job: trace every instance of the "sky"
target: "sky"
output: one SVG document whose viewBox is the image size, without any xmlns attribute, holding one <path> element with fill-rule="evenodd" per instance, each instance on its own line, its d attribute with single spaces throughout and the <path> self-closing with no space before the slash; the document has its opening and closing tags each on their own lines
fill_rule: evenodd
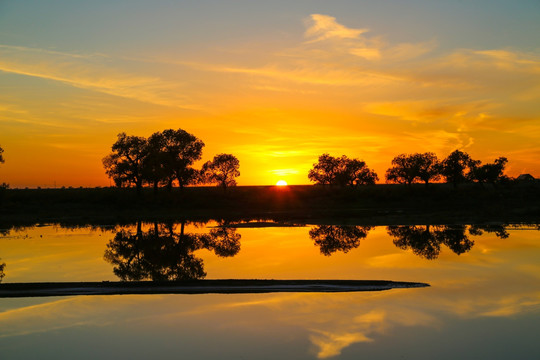
<svg viewBox="0 0 540 360">
<path fill-rule="evenodd" d="M 308 184 L 307 173 L 322 153 L 362 159 L 383 178 L 394 156 L 402 153 L 433 152 L 441 159 L 457 148 L 486 163 L 502 155 L 509 159 L 507 173 L 513 177 L 525 172 L 540 177 L 540 1 L 473 0 L 469 1 L 424 0 L 334 1 L 325 0 L 275 1 L 244 0 L 156 1 L 0 1 L 0 145 L 4 150 L 5 163 L 0 165 L 0 181 L 13 187 L 110 186 L 101 163 L 120 132 L 146 137 L 157 131 L 182 128 L 205 142 L 201 163 L 220 153 L 232 153 L 240 159 L 239 185 L 271 185 L 282 179 L 291 184 Z"/>
</svg>

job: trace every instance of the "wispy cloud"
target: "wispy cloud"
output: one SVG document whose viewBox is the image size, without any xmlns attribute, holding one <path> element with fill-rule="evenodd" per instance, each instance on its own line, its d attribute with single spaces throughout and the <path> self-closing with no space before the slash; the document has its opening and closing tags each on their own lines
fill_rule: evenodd
<svg viewBox="0 0 540 360">
<path fill-rule="evenodd" d="M 321 14 L 313 14 L 310 16 L 311 24 L 304 34 L 310 40 L 307 42 L 315 42 L 334 38 L 341 39 L 353 39 L 357 38 L 362 34 L 369 31 L 368 29 L 357 29 L 349 28 L 338 23 L 335 17 Z"/>
<path fill-rule="evenodd" d="M 179 83 L 165 81 L 159 77 L 139 75 L 118 68 L 119 62 L 112 66 L 109 58 L 103 55 L 84 55 L 17 46 L 0 45 L 0 71 L 61 82 L 76 87 L 96 91 L 107 94 L 137 100 L 148 103 L 183 108 L 198 108 L 185 97 L 181 95 Z"/>
</svg>

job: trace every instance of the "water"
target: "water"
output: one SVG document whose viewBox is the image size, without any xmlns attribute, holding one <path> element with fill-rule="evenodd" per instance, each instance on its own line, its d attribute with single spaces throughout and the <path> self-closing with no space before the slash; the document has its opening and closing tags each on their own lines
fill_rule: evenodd
<svg viewBox="0 0 540 360">
<path fill-rule="evenodd" d="M 535 359 L 540 357 L 537 341 L 540 330 L 540 233 L 536 226 L 483 227 L 327 227 L 323 226 L 244 228 L 214 227 L 219 223 L 181 225 L 145 224 L 105 229 L 78 228 L 72 229 L 50 226 L 11 231 L 0 238 L 0 263 L 6 263 L 4 282 L 59 281 L 87 281 L 177 278 L 370 279 L 427 282 L 432 286 L 428 288 L 352 293 L 292 293 L 225 295 L 159 295 L 89 296 L 52 298 L 0 299 L 0 349 L 3 359 L 171 358 L 222 359 L 359 359 Z"/>
</svg>

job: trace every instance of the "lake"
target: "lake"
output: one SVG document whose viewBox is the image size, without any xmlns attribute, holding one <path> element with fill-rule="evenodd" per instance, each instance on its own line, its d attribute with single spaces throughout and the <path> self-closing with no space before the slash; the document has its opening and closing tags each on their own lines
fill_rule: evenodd
<svg viewBox="0 0 540 360">
<path fill-rule="evenodd" d="M 156 223 L 68 228 L 52 225 L 6 230 L 0 236 L 0 264 L 5 263 L 3 283 L 32 282 L 204 279 L 343 279 L 408 281 L 429 283 L 431 287 L 370 292 L 171 295 L 130 295 L 51 297 L 0 299 L 0 346 L 2 359 L 93 359 L 97 358 L 164 359 L 192 358 L 201 359 L 457 359 L 539 359 L 538 335 L 540 331 L 540 234 L 538 225 L 428 226 L 336 226 L 328 225 L 278 226 L 261 223 L 234 225 L 223 222 L 163 224 Z"/>
</svg>

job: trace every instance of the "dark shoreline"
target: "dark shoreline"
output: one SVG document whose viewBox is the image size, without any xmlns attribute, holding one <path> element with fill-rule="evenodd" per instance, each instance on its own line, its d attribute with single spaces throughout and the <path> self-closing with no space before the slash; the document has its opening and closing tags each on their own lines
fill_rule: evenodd
<svg viewBox="0 0 540 360">
<path fill-rule="evenodd" d="M 533 182 L 500 186 L 472 184 L 463 184 L 456 188 L 448 184 L 413 184 L 413 186 L 384 184 L 351 188 L 327 187 L 306 185 L 281 188 L 273 186 L 241 186 L 224 190 L 213 187 L 189 187 L 182 190 L 176 188 L 169 192 L 164 188 L 155 194 L 152 189 L 145 189 L 139 197 L 133 189 L 103 188 L 71 189 L 1 189 L 0 194 L 0 227 L 27 226 L 43 223 L 53 223 L 78 225 L 127 224 L 139 221 L 149 222 L 222 220 L 236 222 L 248 220 L 274 221 L 286 224 L 342 224 L 375 225 L 486 223 L 540 223 L 540 184 Z"/>
<path fill-rule="evenodd" d="M 239 280 L 202 280 L 163 282 L 142 281 L 134 282 L 82 282 L 38 283 L 10 283 L 0 284 L 0 298 L 63 296 L 90 295 L 116 295 L 139 294 L 242 294 L 288 292 L 343 292 L 380 291 L 398 288 L 409 288 L 428 287 L 426 283 L 368 280 Z"/>
</svg>

